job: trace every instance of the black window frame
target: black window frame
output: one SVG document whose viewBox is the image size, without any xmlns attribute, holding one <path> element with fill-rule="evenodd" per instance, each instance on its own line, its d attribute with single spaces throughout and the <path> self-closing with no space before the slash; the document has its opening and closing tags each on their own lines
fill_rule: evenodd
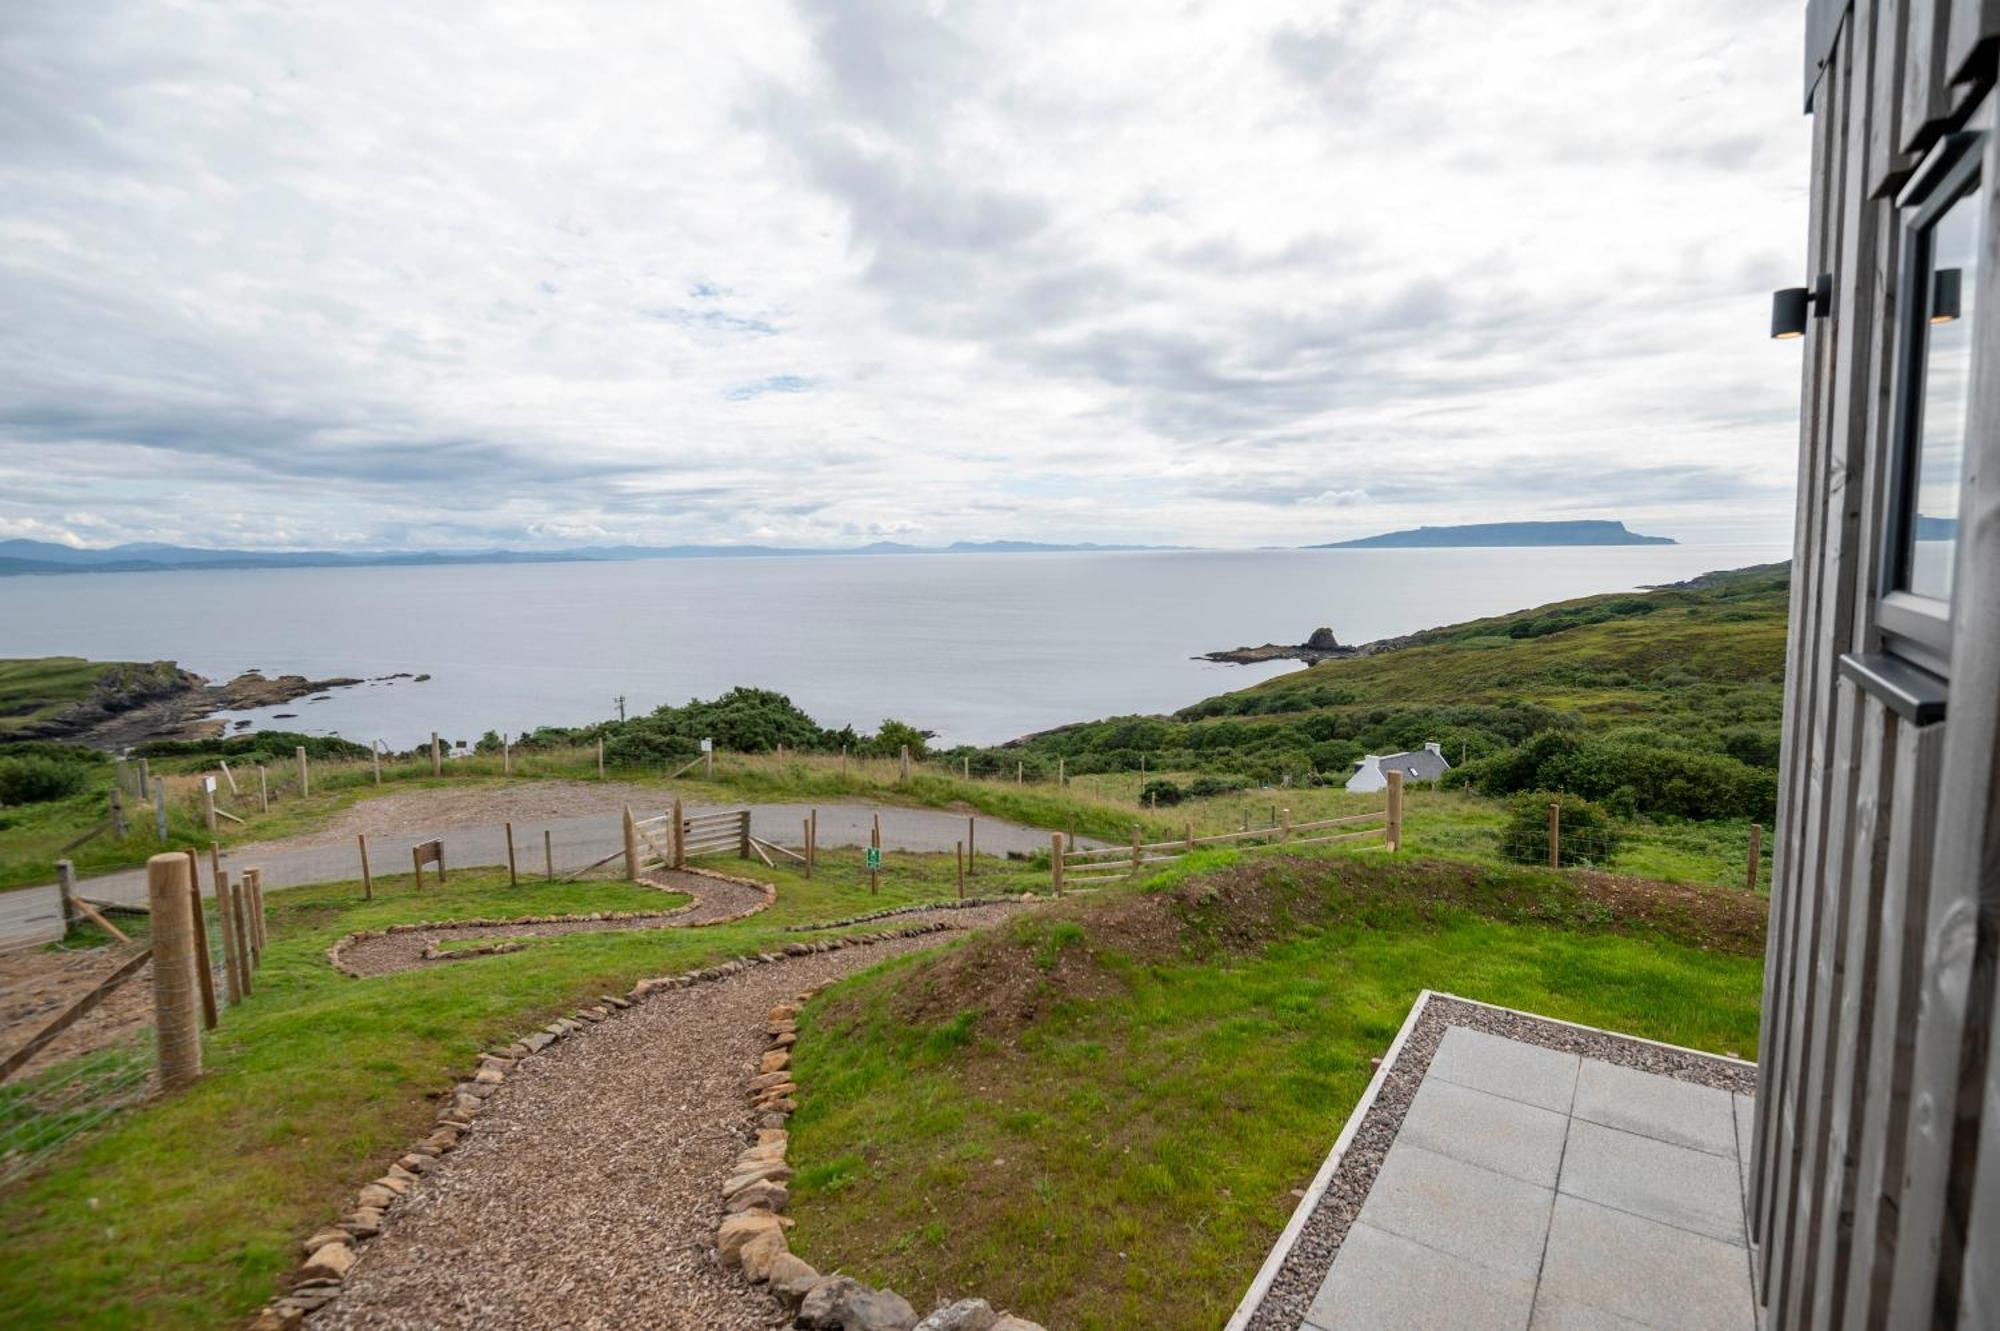
<svg viewBox="0 0 2000 1331">
<path fill-rule="evenodd" d="M 1977 130 L 1946 135 L 1897 199 L 1901 246 L 1896 375 L 1883 523 L 1880 530 L 1876 618 L 1884 649 L 1940 678 L 1948 679 L 1952 639 L 1952 603 L 1906 590 L 1922 443 L 1922 415 L 1927 367 L 1931 227 L 1946 211 L 1970 193 L 1976 195 L 1983 173 L 1987 133 Z M 1975 305 L 1973 319 L 1982 317 Z"/>
</svg>

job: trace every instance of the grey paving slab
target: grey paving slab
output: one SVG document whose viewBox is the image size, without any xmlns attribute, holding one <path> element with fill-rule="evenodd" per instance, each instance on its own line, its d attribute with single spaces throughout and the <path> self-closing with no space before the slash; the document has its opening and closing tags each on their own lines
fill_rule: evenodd
<svg viewBox="0 0 2000 1331">
<path fill-rule="evenodd" d="M 1556 1187 L 1569 1119 L 1563 1113 L 1426 1076 L 1407 1112 L 1396 1140 L 1547 1188 Z"/>
<path fill-rule="evenodd" d="M 1531 1278 L 1540 1264 L 1554 1191 L 1399 1141 L 1385 1160 L 1359 1215 L 1359 1221 L 1470 1262 Z"/>
<path fill-rule="evenodd" d="M 1584 1059 L 1575 1085 L 1574 1117 L 1735 1159 L 1737 1134 L 1731 1093 L 1592 1059 Z"/>
<path fill-rule="evenodd" d="M 1452 1026 L 1443 1037 L 1428 1069 L 1427 1076 L 1557 1111 L 1568 1112 L 1581 1061 L 1577 1055 L 1547 1049 L 1464 1028 Z"/>
<path fill-rule="evenodd" d="M 1741 1246 L 1745 1244 L 1741 1179 L 1736 1160 L 1578 1119 L 1571 1122 L 1558 1185 L 1558 1191 Z"/>
<path fill-rule="evenodd" d="M 1736 1124 L 1740 1190 L 1746 1214 L 1749 1208 L 1750 1172 L 1755 1118 L 1754 1097 L 1735 1093 L 1732 1098 Z"/>
<path fill-rule="evenodd" d="M 1582 1315 L 1583 1310 L 1594 1309 L 1671 1331 L 1755 1331 L 1746 1249 L 1568 1195 L 1558 1195 L 1554 1206 L 1538 1296 L 1564 1314 Z"/>
<path fill-rule="evenodd" d="M 1566 1302 L 1543 1295 L 1537 1297 L 1529 1331 L 1646 1331 L 1647 1324 L 1629 1319 L 1600 1308 Z"/>
<path fill-rule="evenodd" d="M 1303 1325 L 1316 1331 L 1444 1331 L 1448 1328 L 1526 1328 L 1534 1299 L 1534 1280 L 1529 1276 L 1507 1274 L 1446 1254 L 1358 1221 L 1350 1228 L 1338 1258 L 1307 1313 Z"/>
</svg>

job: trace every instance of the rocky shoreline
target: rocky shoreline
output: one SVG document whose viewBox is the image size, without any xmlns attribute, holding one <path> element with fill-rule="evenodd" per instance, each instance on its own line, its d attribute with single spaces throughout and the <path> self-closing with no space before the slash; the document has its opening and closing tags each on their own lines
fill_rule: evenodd
<svg viewBox="0 0 2000 1331">
<path fill-rule="evenodd" d="M 355 677 L 312 679 L 296 674 L 268 676 L 253 668 L 224 683 L 214 683 L 169 661 L 120 667 L 106 672 L 91 695 L 36 725 L 16 732 L 13 739 L 64 741 L 116 752 L 148 740 L 194 740 L 219 738 L 228 728 L 214 713 L 273 706 L 370 681 Z M 406 674 L 383 678 L 413 678 Z"/>
<path fill-rule="evenodd" d="M 1279 660 L 1299 660 L 1311 665 L 1322 661 L 1366 657 L 1402 648 L 1416 641 L 1418 635 L 1382 639 L 1359 645 L 1340 644 L 1330 628 L 1321 627 L 1314 630 L 1304 643 L 1290 645 L 1269 643 L 1256 647 L 1240 647 L 1235 649 L 1205 653 L 1195 659 L 1234 664 L 1253 664 Z"/>
</svg>

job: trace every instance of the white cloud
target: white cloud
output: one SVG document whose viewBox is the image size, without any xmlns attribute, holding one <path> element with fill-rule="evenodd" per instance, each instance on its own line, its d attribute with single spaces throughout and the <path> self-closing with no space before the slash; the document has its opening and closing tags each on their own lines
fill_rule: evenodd
<svg viewBox="0 0 2000 1331">
<path fill-rule="evenodd" d="M 1316 541 L 1424 522 L 1603 513 L 1655 529 L 1786 531 L 1795 433 L 1797 359 L 1761 337 L 1764 294 L 1801 268 L 1807 123 L 1797 113 L 1797 8 L 1733 3 L 1365 6 L 1152 3 L 595 5 L 185 4 L 132 2 L 0 10 L 0 475 L 0 533 L 289 545 L 855 540 L 1019 537 L 1247 544 Z"/>
</svg>

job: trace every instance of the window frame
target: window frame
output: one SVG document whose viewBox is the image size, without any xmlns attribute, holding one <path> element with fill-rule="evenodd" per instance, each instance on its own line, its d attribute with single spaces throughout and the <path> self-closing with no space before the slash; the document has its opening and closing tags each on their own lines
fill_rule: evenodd
<svg viewBox="0 0 2000 1331">
<path fill-rule="evenodd" d="M 1948 677 L 1953 633 L 1952 602 L 1906 590 L 1922 443 L 1922 416 L 1928 356 L 1929 282 L 1932 276 L 1930 229 L 1945 212 L 1964 198 L 1977 196 L 1983 176 L 1987 132 L 1970 129 L 1945 136 L 1896 201 L 1901 250 L 1896 372 L 1884 515 L 1879 536 L 1876 622 L 1886 650 L 1943 679 Z M 1965 497 L 1961 487 L 1960 520 Z"/>
</svg>

